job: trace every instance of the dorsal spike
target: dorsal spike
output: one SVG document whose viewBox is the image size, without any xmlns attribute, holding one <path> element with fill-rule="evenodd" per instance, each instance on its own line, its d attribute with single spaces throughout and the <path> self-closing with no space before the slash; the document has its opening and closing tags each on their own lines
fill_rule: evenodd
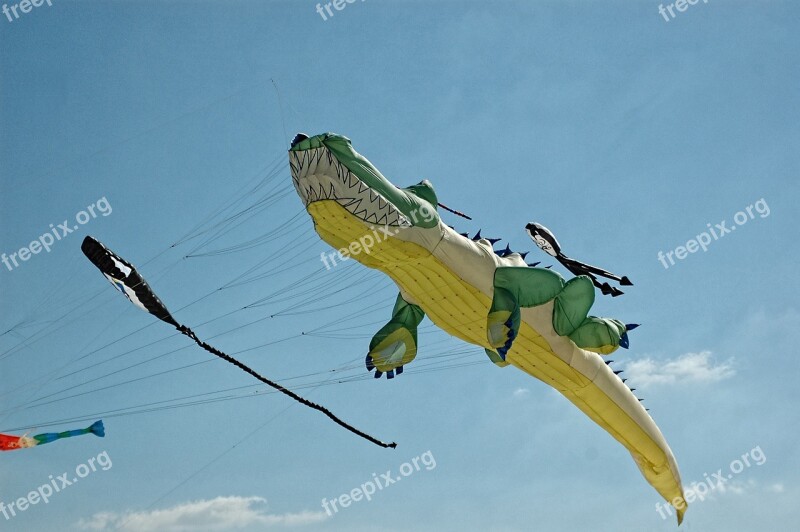
<svg viewBox="0 0 800 532">
<path fill-rule="evenodd" d="M 524 260 L 527 255 L 528 254 L 530 253 L 526 251 L 526 252 L 519 253 L 519 254 L 523 260 Z"/>
<path fill-rule="evenodd" d="M 459 235 L 465 237 L 465 238 L 469 238 L 469 234 L 466 232 L 464 233 L 459 233 Z"/>
<path fill-rule="evenodd" d="M 481 239 L 481 230 L 479 229 L 472 239 L 473 241 L 477 241 Z"/>
<path fill-rule="evenodd" d="M 538 261 L 533 263 L 528 263 L 528 266 L 531 267 L 535 267 L 542 262 Z"/>
<path fill-rule="evenodd" d="M 493 245 L 503 239 L 499 238 L 487 238 L 491 245 Z"/>
</svg>

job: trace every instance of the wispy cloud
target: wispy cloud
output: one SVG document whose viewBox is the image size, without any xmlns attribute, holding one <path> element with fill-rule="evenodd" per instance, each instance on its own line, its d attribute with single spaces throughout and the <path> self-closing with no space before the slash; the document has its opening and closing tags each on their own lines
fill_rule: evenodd
<svg viewBox="0 0 800 532">
<path fill-rule="evenodd" d="M 267 513 L 266 499 L 258 497 L 247 497 L 229 496 L 184 503 L 165 509 L 149 511 L 120 513 L 112 512 L 100 512 L 86 519 L 82 519 L 76 524 L 80 529 L 98 531 L 115 530 L 145 532 L 155 531 L 172 532 L 236 530 L 255 525 L 268 526 L 301 526 L 321 522 L 327 518 L 327 513 L 306 511 L 298 513 L 276 514 Z"/>
<path fill-rule="evenodd" d="M 629 379 L 639 387 L 661 384 L 670 384 L 678 382 L 716 382 L 730 377 L 735 374 L 732 359 L 722 362 L 714 362 L 711 351 L 702 351 L 697 353 L 687 353 L 674 359 L 658 360 L 651 358 L 647 358 L 630 362 L 625 365 L 625 370 Z"/>
<path fill-rule="evenodd" d="M 730 494 L 740 496 L 758 492 L 775 493 L 783 493 L 785 489 L 783 483 L 762 484 L 752 478 L 745 481 L 736 479 L 727 482 L 719 486 L 718 492 L 722 494 Z"/>
<path fill-rule="evenodd" d="M 516 389 L 513 393 L 513 397 L 516 398 L 522 398 L 527 396 L 530 392 L 531 391 L 527 388 L 523 388 L 521 387 Z"/>
<path fill-rule="evenodd" d="M 783 493 L 785 490 L 784 485 L 781 483 L 774 483 L 768 487 L 768 490 L 774 493 Z"/>
</svg>

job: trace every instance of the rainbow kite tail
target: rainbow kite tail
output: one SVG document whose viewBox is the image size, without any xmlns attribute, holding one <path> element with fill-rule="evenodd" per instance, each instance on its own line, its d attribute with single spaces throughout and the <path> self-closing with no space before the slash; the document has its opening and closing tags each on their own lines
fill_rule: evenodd
<svg viewBox="0 0 800 532">
<path fill-rule="evenodd" d="M 39 446 L 40 445 L 53 442 L 60 439 L 87 434 L 94 434 L 99 437 L 104 437 L 105 435 L 104 426 L 102 420 L 98 420 L 89 427 L 84 429 L 73 430 L 56 433 L 45 433 L 33 436 Z"/>
</svg>

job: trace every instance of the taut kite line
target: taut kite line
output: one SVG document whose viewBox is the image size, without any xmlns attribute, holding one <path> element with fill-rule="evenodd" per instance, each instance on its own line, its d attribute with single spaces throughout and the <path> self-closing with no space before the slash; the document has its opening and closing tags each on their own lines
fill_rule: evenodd
<svg viewBox="0 0 800 532">
<path fill-rule="evenodd" d="M 86 256 L 114 286 L 118 288 L 133 304 L 176 328 L 180 332 L 191 339 L 206 351 L 232 364 L 266 384 L 306 406 L 321 412 L 343 428 L 379 446 L 386 448 L 396 448 L 396 443 L 385 443 L 343 421 L 327 409 L 300 396 L 279 384 L 261 375 L 246 365 L 199 339 L 191 329 L 175 320 L 165 306 L 132 264 L 123 259 L 91 236 L 87 236 L 82 243 L 81 249 Z"/>
</svg>

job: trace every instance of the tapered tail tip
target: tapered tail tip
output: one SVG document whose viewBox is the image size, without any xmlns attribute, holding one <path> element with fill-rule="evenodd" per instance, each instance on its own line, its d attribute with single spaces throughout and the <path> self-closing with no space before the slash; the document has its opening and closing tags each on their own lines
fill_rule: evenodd
<svg viewBox="0 0 800 532">
<path fill-rule="evenodd" d="M 90 426 L 90 431 L 94 434 L 99 437 L 105 437 L 105 433 L 104 426 L 102 420 L 98 420 Z"/>
</svg>

